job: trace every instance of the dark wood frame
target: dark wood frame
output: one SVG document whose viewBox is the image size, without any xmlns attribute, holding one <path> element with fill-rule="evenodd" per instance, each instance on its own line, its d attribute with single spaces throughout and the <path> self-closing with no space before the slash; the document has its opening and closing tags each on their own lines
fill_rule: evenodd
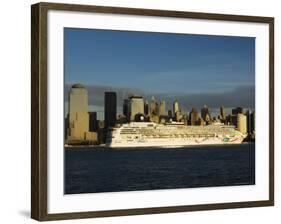
<svg viewBox="0 0 281 224">
<path fill-rule="evenodd" d="M 31 218 L 41 221 L 50 220 L 71 219 L 101 217 L 163 213 L 221 209 L 249 207 L 270 206 L 274 206 L 274 18 L 270 17 L 263 17 L 217 14 L 174 11 L 170 11 L 130 8 L 107 7 L 99 6 L 81 5 L 48 3 L 39 3 L 31 6 L 31 38 L 32 42 L 31 47 L 31 111 L 31 135 L 32 133 L 31 148 Z M 161 207 L 99 211 L 94 211 L 70 213 L 48 214 L 47 209 L 47 117 L 47 20 L 47 14 L 48 10 L 58 10 L 105 13 L 168 17 L 205 19 L 262 23 L 269 24 L 269 91 L 270 89 L 269 100 L 270 104 L 269 109 L 270 118 L 269 119 L 269 137 L 270 141 L 269 146 L 269 200 L 259 201 L 250 201 L 230 203 L 223 203 L 196 205 Z"/>
</svg>

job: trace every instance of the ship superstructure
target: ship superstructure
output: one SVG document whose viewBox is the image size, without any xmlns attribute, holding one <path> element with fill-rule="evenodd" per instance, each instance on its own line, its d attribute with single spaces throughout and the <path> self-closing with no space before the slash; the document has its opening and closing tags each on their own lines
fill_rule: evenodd
<svg viewBox="0 0 281 224">
<path fill-rule="evenodd" d="M 111 129 L 108 133 L 106 140 L 106 145 L 113 148 L 134 147 L 168 147 L 196 145 L 228 144 L 238 144 L 242 142 L 246 136 L 246 135 L 236 130 L 234 126 L 220 124 L 216 124 L 201 126 L 188 126 L 178 122 L 172 122 L 163 124 L 159 124 L 151 122 L 131 122 Z"/>
</svg>

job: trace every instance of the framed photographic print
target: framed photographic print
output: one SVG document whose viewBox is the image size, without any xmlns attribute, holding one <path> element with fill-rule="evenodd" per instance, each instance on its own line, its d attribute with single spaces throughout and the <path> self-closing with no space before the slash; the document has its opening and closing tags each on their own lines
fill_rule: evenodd
<svg viewBox="0 0 281 224">
<path fill-rule="evenodd" d="M 272 206 L 274 202 L 274 18 L 173 11 L 48 3 L 32 4 L 32 67 L 32 208 L 31 217 L 39 221 L 50 220 L 146 214 L 263 206 Z"/>
</svg>

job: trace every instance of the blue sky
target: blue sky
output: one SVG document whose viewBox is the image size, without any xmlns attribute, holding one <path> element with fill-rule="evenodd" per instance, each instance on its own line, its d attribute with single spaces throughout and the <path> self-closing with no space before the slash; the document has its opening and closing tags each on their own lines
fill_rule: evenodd
<svg viewBox="0 0 281 224">
<path fill-rule="evenodd" d="M 64 33 L 64 52 L 65 74 L 66 91 L 72 83 L 81 83 L 87 86 L 89 90 L 89 104 L 93 106 L 99 106 L 99 110 L 103 110 L 103 91 L 112 90 L 120 92 L 141 93 L 149 97 L 156 95 L 159 99 L 169 97 L 169 101 L 182 99 L 181 105 L 187 110 L 194 106 L 199 107 L 204 104 L 217 109 L 220 104 L 229 107 L 243 106 L 253 108 L 255 103 L 255 37 L 239 37 L 179 34 L 143 32 L 117 31 L 89 29 L 65 28 Z M 122 100 L 125 96 L 120 96 L 117 105 L 121 108 Z"/>
<path fill-rule="evenodd" d="M 211 92 L 225 91 L 246 85 L 254 85 L 255 79 L 255 38 L 196 35 L 189 35 L 160 33 L 138 32 L 114 31 L 87 29 L 75 29 L 65 28 L 65 79 L 66 83 L 71 83 L 78 82 L 97 85 L 124 86 L 136 88 L 151 92 L 192 93 L 196 93 L 207 90 Z"/>
</svg>

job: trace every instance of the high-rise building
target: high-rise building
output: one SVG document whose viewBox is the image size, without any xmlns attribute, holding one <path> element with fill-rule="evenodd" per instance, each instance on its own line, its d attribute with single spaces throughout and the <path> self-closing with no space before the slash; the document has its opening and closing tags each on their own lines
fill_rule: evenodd
<svg viewBox="0 0 281 224">
<path fill-rule="evenodd" d="M 167 115 L 166 114 L 166 110 L 165 101 L 163 100 L 160 101 L 159 112 L 159 116 Z"/>
<path fill-rule="evenodd" d="M 236 127 L 237 129 L 237 115 L 230 115 L 230 123 Z"/>
<path fill-rule="evenodd" d="M 172 114 L 172 110 L 168 110 L 168 118 L 171 119 L 172 119 L 173 115 Z"/>
<path fill-rule="evenodd" d="M 98 129 L 98 123 L 97 116 L 97 112 L 88 112 L 89 116 L 89 131 L 92 132 L 97 131 Z"/>
<path fill-rule="evenodd" d="M 184 125 L 188 125 L 188 123 L 189 119 L 187 114 L 183 114 L 183 118 L 182 119 L 184 123 Z"/>
<path fill-rule="evenodd" d="M 86 88 L 83 85 L 79 84 L 74 84 L 71 88 L 69 94 L 68 117 L 69 115 L 68 123 L 69 121 L 68 130 L 68 134 L 67 139 L 70 140 L 85 140 L 85 133 L 89 131 L 89 125 L 88 104 L 88 96 Z"/>
<path fill-rule="evenodd" d="M 212 120 L 211 115 L 211 111 L 209 107 L 206 106 L 208 105 L 204 105 L 204 106 L 201 110 L 201 117 L 204 121 L 208 123 L 209 122 Z"/>
<path fill-rule="evenodd" d="M 221 106 L 220 109 L 220 117 L 223 121 L 224 120 L 226 119 L 226 115 L 225 110 L 223 106 Z"/>
<path fill-rule="evenodd" d="M 174 101 L 173 104 L 173 116 L 176 117 L 176 113 L 179 111 L 180 111 L 179 105 L 178 101 Z"/>
<path fill-rule="evenodd" d="M 175 115 L 175 120 L 178 122 L 180 122 L 183 117 L 183 116 L 181 112 L 182 111 L 177 111 Z"/>
<path fill-rule="evenodd" d="M 251 114 L 251 131 L 250 129 L 251 133 L 255 133 L 255 112 L 254 110 Z"/>
<path fill-rule="evenodd" d="M 205 125 L 205 121 L 201 118 L 199 117 L 197 122 L 196 123 L 196 124 L 201 126 Z"/>
<path fill-rule="evenodd" d="M 150 103 L 150 114 L 154 115 L 158 115 L 158 105 L 156 101 L 154 96 L 152 96 Z"/>
<path fill-rule="evenodd" d="M 198 125 L 199 123 L 200 116 L 199 113 L 196 108 L 192 108 L 192 109 L 189 115 L 189 121 L 190 125 Z"/>
<path fill-rule="evenodd" d="M 247 116 L 241 113 L 238 113 L 237 116 L 237 130 L 244 134 L 248 133 L 247 132 Z"/>
<path fill-rule="evenodd" d="M 137 95 L 130 97 L 130 121 L 135 121 L 136 119 L 136 115 L 144 115 L 144 101 L 142 97 L 140 96 L 135 96 Z"/>
<path fill-rule="evenodd" d="M 65 140 L 66 140 L 68 136 L 69 124 L 69 114 L 67 114 L 67 115 L 64 119 L 64 134 Z"/>
<path fill-rule="evenodd" d="M 245 115 L 246 114 L 246 110 L 244 108 L 240 107 L 235 107 L 237 108 L 232 109 L 232 115 L 238 115 L 236 114 L 240 113 Z"/>
<path fill-rule="evenodd" d="M 247 119 L 247 129 L 249 134 L 253 134 L 255 129 L 255 114 L 254 110 L 253 112 L 250 110 L 249 109 L 246 113 Z"/>
<path fill-rule="evenodd" d="M 238 124 L 240 129 L 241 129 L 241 121 L 243 121 L 244 117 L 240 115 L 244 115 L 246 117 L 246 121 L 247 120 L 246 111 L 244 108 L 240 107 L 235 107 L 237 108 L 232 109 L 231 121 L 230 123 L 236 127 L 237 127 L 238 130 Z M 247 121 L 246 122 L 246 131 L 247 129 Z M 243 131 L 244 131 L 244 126 L 242 127 Z M 240 123 L 239 125 L 239 120 L 240 118 Z M 238 116 L 239 114 L 239 117 Z"/>
<path fill-rule="evenodd" d="M 144 114 L 147 115 L 149 114 L 149 104 L 147 100 L 146 100 L 144 104 Z"/>
<path fill-rule="evenodd" d="M 124 99 L 123 104 L 123 115 L 127 118 L 129 118 L 129 100 L 128 99 Z"/>
<path fill-rule="evenodd" d="M 114 127 L 116 123 L 117 111 L 117 103 L 116 92 L 105 92 L 104 99 L 104 114 L 105 128 Z"/>
</svg>

